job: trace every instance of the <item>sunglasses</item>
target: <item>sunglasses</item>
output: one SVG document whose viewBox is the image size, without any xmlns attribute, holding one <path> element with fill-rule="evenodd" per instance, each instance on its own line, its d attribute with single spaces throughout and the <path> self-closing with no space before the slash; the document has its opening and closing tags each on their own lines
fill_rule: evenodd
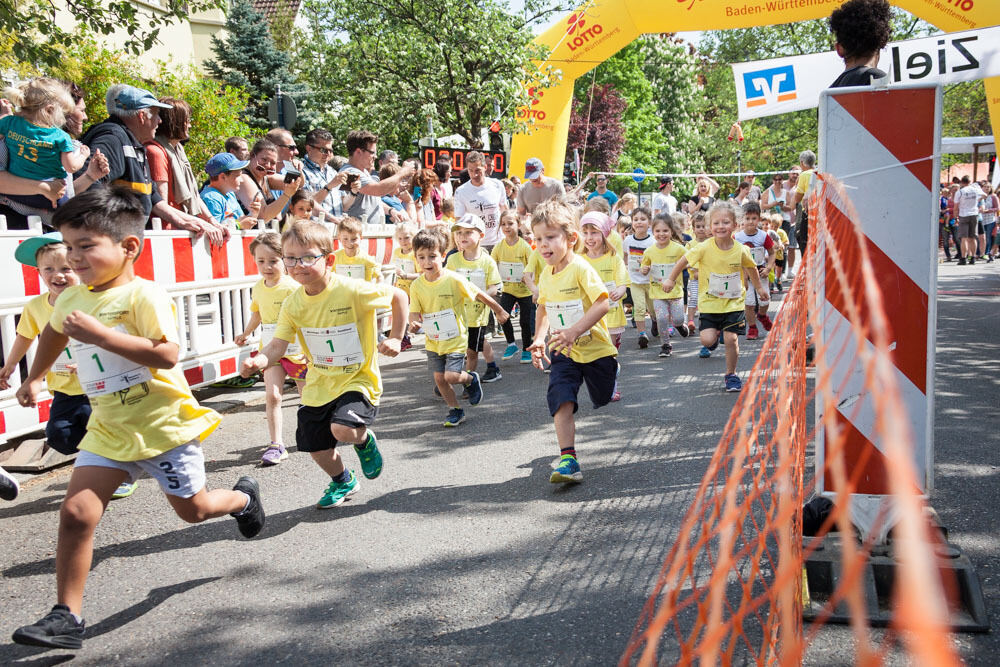
<svg viewBox="0 0 1000 667">
<path fill-rule="evenodd" d="M 278 147 L 288 149 L 286 150 L 298 152 L 297 151 L 297 146 L 294 144 L 283 145 L 281 144 L 277 144 Z"/>
<path fill-rule="evenodd" d="M 314 145 L 309 146 L 319 151 L 324 155 L 329 155 L 333 154 L 333 150 L 330 148 L 322 147 Z"/>
<path fill-rule="evenodd" d="M 360 149 L 371 155 L 375 155 L 377 151 L 373 150 L 372 150 L 365 148 Z"/>
</svg>

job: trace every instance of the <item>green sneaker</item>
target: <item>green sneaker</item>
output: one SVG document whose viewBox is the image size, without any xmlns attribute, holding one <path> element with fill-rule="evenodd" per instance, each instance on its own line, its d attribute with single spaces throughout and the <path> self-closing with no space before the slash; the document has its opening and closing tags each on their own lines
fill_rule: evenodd
<svg viewBox="0 0 1000 667">
<path fill-rule="evenodd" d="M 260 377 L 256 374 L 248 378 L 244 378 L 238 375 L 232 377 L 209 385 L 214 388 L 248 388 L 254 386 Z"/>
<path fill-rule="evenodd" d="M 130 482 L 126 481 L 120 484 L 120 485 L 112 495 L 112 499 L 122 499 L 131 496 L 137 488 L 137 482 Z"/>
<path fill-rule="evenodd" d="M 354 471 L 351 471 L 351 476 L 349 481 L 345 483 L 339 483 L 335 481 L 331 481 L 324 494 L 317 504 L 317 508 L 324 509 L 335 507 L 343 503 L 348 495 L 352 494 L 357 491 L 359 484 Z"/>
<path fill-rule="evenodd" d="M 364 476 L 368 479 L 374 479 L 378 477 L 382 470 L 383 460 L 377 445 L 377 440 L 373 432 L 369 430 L 367 443 L 362 447 L 354 445 L 355 450 L 360 460 Z"/>
</svg>

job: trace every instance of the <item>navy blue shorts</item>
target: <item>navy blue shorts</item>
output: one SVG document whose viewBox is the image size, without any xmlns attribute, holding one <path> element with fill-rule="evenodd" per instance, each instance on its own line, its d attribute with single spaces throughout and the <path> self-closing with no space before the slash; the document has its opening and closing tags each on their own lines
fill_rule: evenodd
<svg viewBox="0 0 1000 667">
<path fill-rule="evenodd" d="M 56 391 L 53 395 L 48 421 L 46 427 L 47 445 L 59 453 L 70 455 L 78 451 L 77 447 L 86 432 L 89 419 L 92 410 L 88 398 L 85 394 L 71 395 Z"/>
<path fill-rule="evenodd" d="M 730 332 L 739 335 L 746 335 L 746 320 L 744 311 L 732 311 L 725 313 L 700 313 L 700 326 L 699 331 L 703 331 L 707 329 L 713 329 L 725 332 Z"/>
<path fill-rule="evenodd" d="M 349 391 L 323 406 L 299 406 L 297 414 L 296 445 L 300 452 L 317 452 L 335 448 L 338 443 L 332 433 L 331 424 L 339 424 L 352 428 L 372 425 L 378 413 L 378 407 L 372 405 L 365 395 L 356 391 Z"/>
<path fill-rule="evenodd" d="M 602 357 L 587 363 L 577 362 L 566 356 L 554 352 L 552 358 L 547 396 L 550 413 L 553 417 L 563 403 L 572 402 L 574 406 L 574 414 L 578 408 L 577 397 L 581 385 L 585 382 L 595 409 L 608 404 L 611 400 L 613 393 L 618 364 L 615 356 Z"/>
</svg>

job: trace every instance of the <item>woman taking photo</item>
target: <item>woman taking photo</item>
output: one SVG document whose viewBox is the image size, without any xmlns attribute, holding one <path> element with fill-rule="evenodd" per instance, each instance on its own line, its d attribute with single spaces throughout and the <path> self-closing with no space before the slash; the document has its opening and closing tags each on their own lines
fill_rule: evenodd
<svg viewBox="0 0 1000 667">
<path fill-rule="evenodd" d="M 249 210 L 251 205 L 258 196 L 262 198 L 263 204 L 260 214 L 260 220 L 270 221 L 278 217 L 290 201 L 292 197 L 304 184 L 304 179 L 301 175 L 290 183 L 286 183 L 280 197 L 274 196 L 267 184 L 267 177 L 276 172 L 278 154 L 276 145 L 264 138 L 255 143 L 252 149 L 249 164 L 244 170 L 244 174 L 239 181 L 237 195 L 244 210 Z"/>
</svg>

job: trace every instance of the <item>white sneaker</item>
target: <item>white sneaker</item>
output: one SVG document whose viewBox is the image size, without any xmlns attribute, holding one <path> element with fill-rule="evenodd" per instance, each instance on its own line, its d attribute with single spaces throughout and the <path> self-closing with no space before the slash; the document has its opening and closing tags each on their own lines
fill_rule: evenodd
<svg viewBox="0 0 1000 667">
<path fill-rule="evenodd" d="M 19 485 L 16 479 L 0 466 L 0 498 L 7 501 L 11 501 L 15 499 L 19 493 Z"/>
</svg>

